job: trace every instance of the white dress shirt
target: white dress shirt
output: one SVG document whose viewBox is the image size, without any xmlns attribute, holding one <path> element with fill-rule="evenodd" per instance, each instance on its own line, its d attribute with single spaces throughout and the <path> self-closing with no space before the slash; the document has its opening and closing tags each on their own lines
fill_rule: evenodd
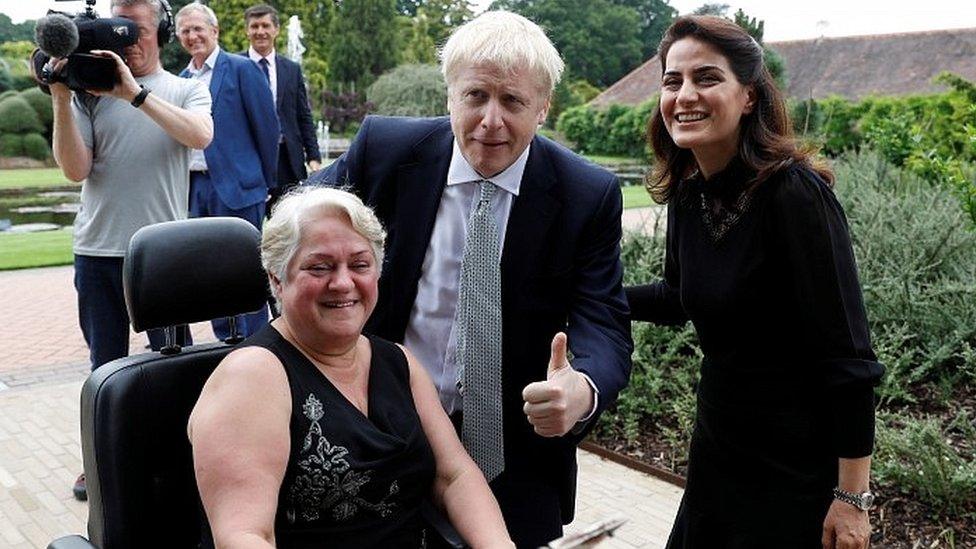
<svg viewBox="0 0 976 549">
<path fill-rule="evenodd" d="M 221 51 L 219 47 L 215 47 L 199 69 L 195 69 L 192 58 L 186 69 L 192 79 L 200 80 L 208 89 L 213 75 L 213 70 L 218 56 Z M 202 149 L 192 149 L 190 153 L 190 158 L 189 167 L 190 171 L 204 171 L 208 169 L 204 153 Z"/>
<path fill-rule="evenodd" d="M 260 60 L 263 58 L 267 59 L 269 72 L 269 83 L 274 102 L 277 106 L 277 84 L 276 61 L 276 50 L 274 49 L 265 57 L 256 52 L 253 47 L 249 47 L 248 52 L 248 57 L 253 61 L 260 66 Z"/>
<path fill-rule="evenodd" d="M 457 374 L 455 320 L 459 288 L 460 271 L 467 228 L 467 219 L 479 196 L 479 182 L 485 179 L 465 160 L 455 140 L 445 188 L 441 197 L 431 237 L 424 259 L 417 293 L 405 333 L 404 344 L 419 360 L 430 374 L 438 391 L 443 407 L 449 414 L 461 409 L 461 401 L 456 388 Z M 503 251 L 506 229 L 514 197 L 518 195 L 524 170 L 531 147 L 527 147 L 511 166 L 497 175 L 488 179 L 502 191 L 494 193 L 491 202 L 491 211 L 499 233 L 499 251 Z"/>
</svg>

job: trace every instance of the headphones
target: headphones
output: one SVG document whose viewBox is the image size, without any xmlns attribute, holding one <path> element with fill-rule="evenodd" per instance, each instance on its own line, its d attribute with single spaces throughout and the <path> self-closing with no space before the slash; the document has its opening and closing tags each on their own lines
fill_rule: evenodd
<svg viewBox="0 0 976 549">
<path fill-rule="evenodd" d="M 173 18 L 172 10 L 167 0 L 159 0 L 161 7 L 162 14 L 161 14 L 157 30 L 157 44 L 161 47 L 172 41 L 175 35 L 175 25 Z"/>
</svg>

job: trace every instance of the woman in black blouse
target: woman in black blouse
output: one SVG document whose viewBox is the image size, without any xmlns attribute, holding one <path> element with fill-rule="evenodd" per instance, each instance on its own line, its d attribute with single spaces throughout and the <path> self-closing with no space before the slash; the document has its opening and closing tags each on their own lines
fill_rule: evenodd
<svg viewBox="0 0 976 549">
<path fill-rule="evenodd" d="M 874 433 L 873 388 L 885 370 L 872 351 L 846 220 L 832 189 L 832 174 L 795 145 L 782 98 L 763 64 L 761 47 L 736 24 L 718 17 L 692 16 L 678 18 L 666 33 L 659 50 L 663 68 L 660 103 L 648 131 L 657 162 L 647 184 L 655 199 L 668 203 L 667 255 L 663 281 L 627 289 L 634 320 L 669 324 L 693 321 L 704 353 L 697 397 L 697 417 L 691 443 L 687 486 L 669 542 L 668 548 L 863 547 L 869 543 L 869 472 Z"/>
</svg>

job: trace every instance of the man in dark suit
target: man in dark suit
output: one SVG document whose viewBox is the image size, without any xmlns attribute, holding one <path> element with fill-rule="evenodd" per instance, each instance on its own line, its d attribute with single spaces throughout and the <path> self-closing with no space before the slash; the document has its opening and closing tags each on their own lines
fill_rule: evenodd
<svg viewBox="0 0 976 549">
<path fill-rule="evenodd" d="M 241 53 L 259 65 L 267 77 L 275 102 L 281 129 L 278 160 L 277 187 L 273 189 L 267 208 L 269 212 L 279 197 L 307 177 L 306 162 L 313 172 L 321 167 L 321 157 L 301 66 L 293 61 L 277 54 L 274 44 L 280 29 L 279 15 L 275 8 L 266 4 L 257 4 L 244 11 L 246 31 L 250 46 L 249 51 Z"/>
<path fill-rule="evenodd" d="M 215 136 L 207 149 L 192 151 L 190 163 L 190 189 L 189 212 L 191 217 L 232 216 L 245 219 L 260 230 L 265 212 L 265 203 L 270 192 L 275 186 L 277 166 L 279 125 L 271 92 L 260 69 L 247 59 L 224 52 L 216 45 L 219 34 L 218 20 L 210 8 L 196 2 L 183 7 L 176 15 L 177 34 L 182 45 L 192 58 L 182 76 L 203 81 L 209 88 L 213 100 L 212 109 Z M 265 309 L 235 318 L 240 335 L 249 336 L 268 322 L 268 313 Z M 215 335 L 224 340 L 232 333 L 227 319 L 215 319 L 213 323 Z"/>
<path fill-rule="evenodd" d="M 450 118 L 423 119 L 367 117 L 348 152 L 326 170 L 312 175 L 309 184 L 349 185 L 375 209 L 388 231 L 388 247 L 380 282 L 379 301 L 366 330 L 406 345 L 429 370 L 445 407 L 461 432 L 466 448 L 485 473 L 517 545 L 537 547 L 561 535 L 562 525 L 573 519 L 576 482 L 576 444 L 628 380 L 632 347 L 620 260 L 622 198 L 617 178 L 535 132 L 547 114 L 551 94 L 564 66 L 558 54 L 537 24 L 505 11 L 486 12 L 455 31 L 442 52 L 442 66 L 448 87 Z M 573 359 L 566 361 L 566 332 Z M 474 415 L 495 415 L 487 424 Z M 469 420 L 480 427 L 469 431 Z"/>
</svg>

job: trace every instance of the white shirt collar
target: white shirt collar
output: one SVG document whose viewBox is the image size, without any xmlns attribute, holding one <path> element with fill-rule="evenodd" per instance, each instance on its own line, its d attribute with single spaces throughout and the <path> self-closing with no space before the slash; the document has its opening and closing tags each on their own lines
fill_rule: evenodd
<svg viewBox="0 0 976 549">
<path fill-rule="evenodd" d="M 206 59 L 200 69 L 196 69 L 192 59 L 190 61 L 187 67 L 187 69 L 191 74 L 196 75 L 213 69 L 221 49 L 218 45 Z"/>
<path fill-rule="evenodd" d="M 260 54 L 251 46 L 248 50 L 248 55 L 251 60 L 255 62 L 259 62 L 261 58 L 266 58 L 269 64 L 273 66 L 276 60 L 276 50 L 273 48 L 267 56 L 263 56 Z"/>
<path fill-rule="evenodd" d="M 483 178 L 470 164 L 463 155 L 455 138 L 453 145 L 453 151 L 447 177 L 447 185 L 454 185 L 486 179 L 515 196 L 518 196 L 523 175 L 531 147 L 531 142 L 519 157 L 507 168 L 495 176 L 488 178 Z"/>
</svg>

